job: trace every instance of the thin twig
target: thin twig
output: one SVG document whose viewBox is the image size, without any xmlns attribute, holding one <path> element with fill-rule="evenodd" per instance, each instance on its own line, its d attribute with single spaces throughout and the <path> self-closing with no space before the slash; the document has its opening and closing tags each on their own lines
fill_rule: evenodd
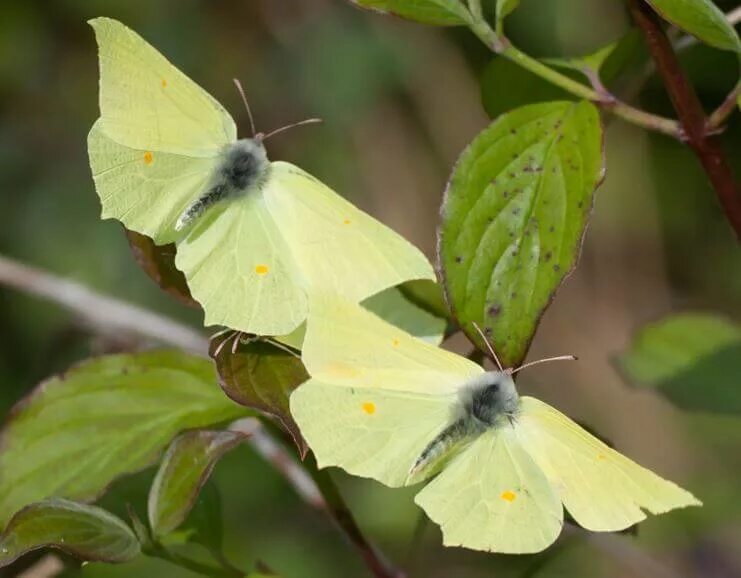
<svg viewBox="0 0 741 578">
<path fill-rule="evenodd" d="M 174 321 L 154 313 L 100 294 L 74 281 L 60 277 L 0 256 L 0 284 L 12 287 L 27 293 L 53 301 L 79 316 L 88 327 L 98 334 L 112 337 L 119 340 L 128 336 L 149 339 L 175 346 L 190 352 L 202 354 L 208 349 L 208 341 L 198 332 Z"/>
<path fill-rule="evenodd" d="M 470 28 L 490 50 L 549 82 L 578 97 L 587 100 L 621 118 L 635 125 L 679 139 L 682 135 L 681 126 L 677 121 L 638 109 L 618 99 L 612 94 L 603 94 L 593 88 L 571 78 L 538 60 L 526 54 L 514 46 L 505 38 L 499 36 L 483 18 L 477 18 L 471 14 L 471 19 L 468 23 Z"/>
<path fill-rule="evenodd" d="M 687 143 L 699 159 L 715 191 L 728 220 L 735 232 L 738 239 L 741 239 L 741 192 L 717 139 L 707 131 L 707 119 L 696 92 L 686 77 L 672 46 L 662 27 L 661 22 L 656 14 L 644 0 L 628 0 L 628 6 L 633 18 L 643 33 L 653 60 L 680 120 Z"/>
<path fill-rule="evenodd" d="M 741 94 L 741 81 L 739 81 L 731 92 L 727 96 L 721 104 L 710 115 L 707 121 L 706 128 L 707 132 L 714 132 L 719 130 L 723 125 L 729 116 L 736 110 L 738 99 Z"/>
</svg>

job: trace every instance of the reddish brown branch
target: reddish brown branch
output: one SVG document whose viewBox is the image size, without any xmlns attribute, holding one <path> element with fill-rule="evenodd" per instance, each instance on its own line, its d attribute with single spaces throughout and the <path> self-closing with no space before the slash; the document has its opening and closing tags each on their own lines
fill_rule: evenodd
<svg viewBox="0 0 741 578">
<path fill-rule="evenodd" d="M 715 191 L 728 220 L 735 232 L 738 239 L 741 239 L 741 191 L 717 138 L 709 129 L 708 119 L 695 91 L 685 75 L 672 46 L 663 29 L 659 18 L 644 0 L 627 0 L 632 17 L 642 31 L 657 69 L 682 125 L 685 139 L 700 161 Z"/>
</svg>

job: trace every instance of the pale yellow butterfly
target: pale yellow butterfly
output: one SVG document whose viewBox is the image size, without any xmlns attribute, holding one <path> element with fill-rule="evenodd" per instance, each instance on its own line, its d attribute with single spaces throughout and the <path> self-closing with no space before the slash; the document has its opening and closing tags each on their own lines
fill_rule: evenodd
<svg viewBox="0 0 741 578">
<path fill-rule="evenodd" d="M 693 495 L 613 450 L 560 412 L 534 397 L 519 397 L 509 371 L 487 371 L 465 358 L 418 340 L 355 304 L 338 299 L 320 297 L 312 305 L 312 317 L 304 342 L 303 359 L 312 378 L 291 394 L 290 410 L 321 467 L 338 466 L 352 474 L 372 478 L 394 488 L 431 479 L 414 499 L 442 529 L 445 544 L 503 553 L 531 553 L 543 550 L 555 541 L 563 526 L 563 505 L 580 525 L 591 531 L 620 531 L 646 518 L 646 511 L 655 514 L 700 503 Z"/>
</svg>

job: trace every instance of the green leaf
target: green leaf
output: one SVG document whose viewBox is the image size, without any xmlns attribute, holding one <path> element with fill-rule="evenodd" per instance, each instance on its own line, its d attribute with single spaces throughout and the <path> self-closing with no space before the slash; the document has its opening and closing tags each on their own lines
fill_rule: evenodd
<svg viewBox="0 0 741 578">
<path fill-rule="evenodd" d="M 437 25 L 463 25 L 469 20 L 469 13 L 460 0 L 349 0 L 360 7 L 377 11 L 383 13 L 393 14 L 411 20 L 426 24 Z"/>
<path fill-rule="evenodd" d="M 212 340 L 211 354 L 215 361 L 221 387 L 230 398 L 239 404 L 262 412 L 275 418 L 278 422 L 292 437 L 303 457 L 309 449 L 289 411 L 289 398 L 294 389 L 307 380 L 309 376 L 300 359 L 296 356 L 265 340 L 239 341 L 236 349 L 232 352 L 232 343 L 228 343 L 222 348 L 217 340 Z"/>
<path fill-rule="evenodd" d="M 489 117 L 493 119 L 514 109 L 524 105 L 557 100 L 570 100 L 575 98 L 569 93 L 501 56 L 495 56 L 485 68 L 481 82 L 481 88 L 482 104 Z"/>
<path fill-rule="evenodd" d="M 141 470 L 154 462 L 173 437 L 183 430 L 208 426 L 247 415 L 246 410 L 228 399 L 218 387 L 214 368 L 208 360 L 175 351 L 153 351 L 134 355 L 114 355 L 91 360 L 41 384 L 34 392 L 17 404 L 3 430 L 0 454 L 0 525 L 24 505 L 55 495 L 83 501 L 94 498 L 119 476 Z"/>
<path fill-rule="evenodd" d="M 619 39 L 585 56 L 558 58 L 548 58 L 540 59 L 546 64 L 579 72 L 589 79 L 591 75 L 599 77 L 602 82 L 607 85 L 615 79 L 626 69 L 634 65 L 643 64 L 647 55 L 642 38 L 638 30 L 632 29 Z"/>
<path fill-rule="evenodd" d="M 496 14 L 495 18 L 496 28 L 497 35 L 503 35 L 503 20 L 518 7 L 520 0 L 497 0 L 496 5 Z"/>
<path fill-rule="evenodd" d="M 450 316 L 445 305 L 441 287 L 437 283 L 427 280 L 409 281 L 397 287 L 392 287 L 362 301 L 363 306 L 380 317 L 415 336 L 437 345 L 442 341 L 446 326 L 445 318 Z M 297 350 L 301 350 L 307 325 L 303 324 L 290 334 L 276 338 L 276 340 Z"/>
<path fill-rule="evenodd" d="M 443 205 L 438 247 L 444 287 L 453 312 L 464 331 L 483 350 L 484 344 L 471 323 L 478 322 L 492 342 L 503 364 L 514 367 L 524 359 L 539 320 L 564 278 L 575 266 L 592 204 L 592 194 L 603 177 L 602 131 L 597 110 L 591 103 L 552 102 L 523 107 L 501 116 L 474 139 L 460 157 L 450 180 Z"/>
<path fill-rule="evenodd" d="M 193 307 L 201 307 L 192 297 L 184 274 L 175 267 L 175 244 L 156 245 L 151 238 L 133 231 L 125 230 L 130 247 L 136 261 L 148 276 L 164 291 L 184 304 Z"/>
<path fill-rule="evenodd" d="M 398 288 L 393 288 L 375 295 L 367 299 L 362 303 L 363 307 L 371 311 L 388 322 L 413 335 L 436 345 L 441 343 L 447 322 L 440 317 L 432 314 L 414 304 Z M 429 284 L 435 287 L 434 283 L 428 281 Z M 417 291 L 422 291 L 419 286 L 417 286 Z"/>
<path fill-rule="evenodd" d="M 741 326 L 716 315 L 685 313 L 671 316 L 643 328 L 635 337 L 628 351 L 617 358 L 618 364 L 628 381 L 649 388 L 655 389 L 678 406 L 688 410 L 730 414 L 741 413 L 741 390 L 738 385 L 741 374 Z"/>
<path fill-rule="evenodd" d="M 7 566 L 26 552 L 45 547 L 56 548 L 82 560 L 115 563 L 126 562 L 136 557 L 140 551 L 139 543 L 133 532 L 122 520 L 100 508 L 61 499 L 51 499 L 27 506 L 14 515 L 0 537 L 0 567 Z"/>
<path fill-rule="evenodd" d="M 157 537 L 165 536 L 180 526 L 186 518 L 195 504 L 201 489 L 208 479 L 214 466 L 219 459 L 245 439 L 245 434 L 229 431 L 200 431 L 187 432 L 177 437 L 167 450 L 151 487 L 148 502 L 148 515 L 153 534 Z"/>
<path fill-rule="evenodd" d="M 663 18 L 709 45 L 720 49 L 741 52 L 741 42 L 734 28 L 728 21 L 722 11 L 716 6 L 712 0 L 646 0 Z"/>
<path fill-rule="evenodd" d="M 428 280 L 412 280 L 398 286 L 399 291 L 409 302 L 436 317 L 443 319 L 447 319 L 450 315 L 445 299 L 443 289 L 439 283 Z"/>
</svg>

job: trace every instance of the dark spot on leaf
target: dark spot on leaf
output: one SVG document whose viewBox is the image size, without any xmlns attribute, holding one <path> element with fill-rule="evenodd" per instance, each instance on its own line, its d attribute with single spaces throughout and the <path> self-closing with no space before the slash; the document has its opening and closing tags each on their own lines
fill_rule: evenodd
<svg viewBox="0 0 741 578">
<path fill-rule="evenodd" d="M 491 180 L 491 185 L 496 185 L 497 183 L 497 179 L 495 178 Z"/>
<path fill-rule="evenodd" d="M 556 272 L 560 271 L 560 267 L 557 263 L 556 265 L 553 265 L 553 270 Z"/>
<path fill-rule="evenodd" d="M 489 337 L 492 335 L 492 329 L 489 327 L 485 327 L 484 330 L 484 334 Z"/>
<path fill-rule="evenodd" d="M 520 209 L 519 207 L 515 207 L 512 211 L 512 214 L 516 216 L 517 215 L 520 213 Z"/>
<path fill-rule="evenodd" d="M 552 253 L 551 251 L 547 251 L 544 255 L 544 261 L 546 262 L 550 261 L 552 257 Z"/>
<path fill-rule="evenodd" d="M 455 262 L 457 263 L 461 263 L 463 259 L 462 258 L 461 256 L 456 256 L 455 258 Z"/>
<path fill-rule="evenodd" d="M 577 205 L 578 208 L 582 208 L 583 206 L 583 201 L 579 201 Z"/>
<path fill-rule="evenodd" d="M 509 173 L 509 177 L 513 179 L 516 178 L 516 173 Z"/>
<path fill-rule="evenodd" d="M 515 299 L 517 297 L 517 293 L 516 292 L 512 292 L 510 297 L 512 298 L 510 299 Z"/>
<path fill-rule="evenodd" d="M 505 191 L 507 190 L 503 191 L 503 196 L 504 198 L 508 198 L 509 194 L 509 191 Z"/>
<path fill-rule="evenodd" d="M 554 226 L 550 226 L 549 228 L 549 232 L 554 232 L 555 229 Z"/>
<path fill-rule="evenodd" d="M 490 316 L 494 317 L 500 314 L 501 310 L 501 306 L 499 305 L 491 305 L 487 310 L 487 314 Z"/>
</svg>

